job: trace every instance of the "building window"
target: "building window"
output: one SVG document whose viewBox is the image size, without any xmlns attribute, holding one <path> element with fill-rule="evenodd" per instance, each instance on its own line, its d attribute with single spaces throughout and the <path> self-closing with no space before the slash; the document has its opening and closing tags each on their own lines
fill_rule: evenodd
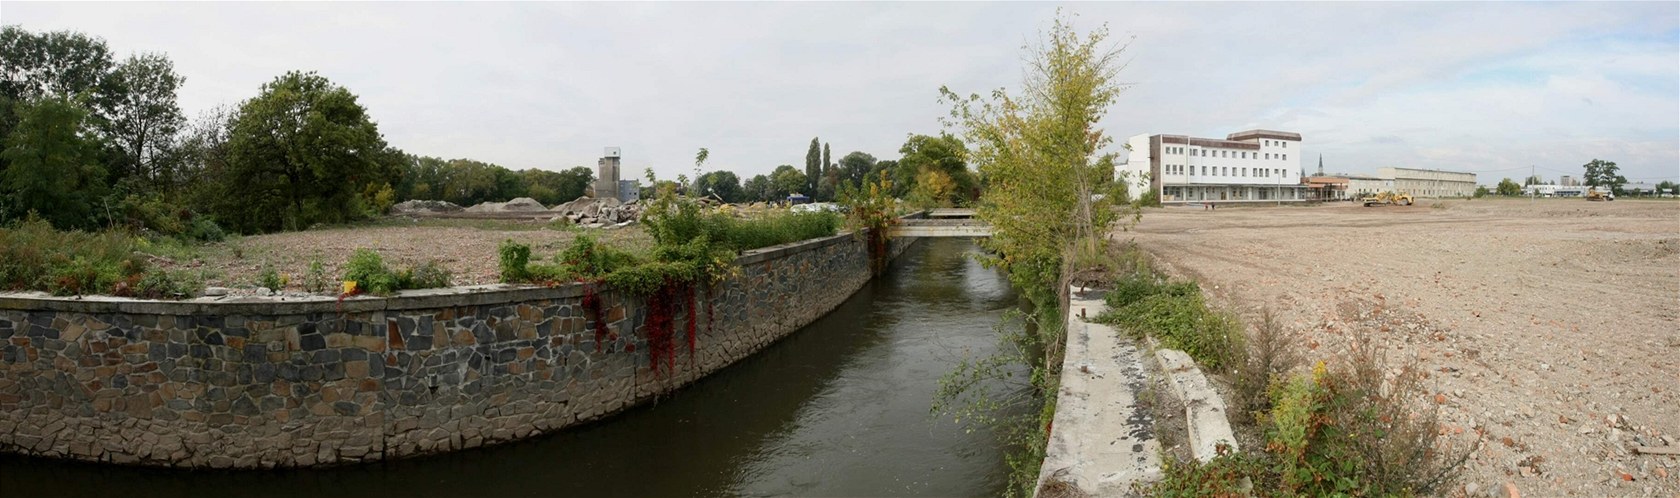
<svg viewBox="0 0 1680 498">
<path fill-rule="evenodd" d="M 1283 160 L 1287 160 L 1287 154 L 1283 154 L 1282 157 Z"/>
</svg>

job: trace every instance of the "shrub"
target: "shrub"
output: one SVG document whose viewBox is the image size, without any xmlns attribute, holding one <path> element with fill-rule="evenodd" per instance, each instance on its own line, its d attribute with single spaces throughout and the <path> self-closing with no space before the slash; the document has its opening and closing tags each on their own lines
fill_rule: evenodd
<svg viewBox="0 0 1680 498">
<path fill-rule="evenodd" d="M 271 266 L 265 263 L 258 277 L 258 284 L 262 287 L 275 291 L 279 291 L 284 287 L 285 283 L 281 275 Z"/>
<path fill-rule="evenodd" d="M 331 283 L 328 279 L 323 264 L 318 260 L 312 260 L 308 272 L 305 277 L 304 286 L 306 291 L 313 293 L 318 293 L 325 292 L 331 288 Z"/>
<path fill-rule="evenodd" d="M 356 282 L 357 289 L 363 289 L 372 294 L 389 294 L 399 290 L 444 287 L 451 285 L 452 274 L 433 261 L 399 271 L 394 271 L 387 267 L 377 252 L 367 249 L 358 249 L 352 255 L 346 266 L 344 281 Z"/>
<path fill-rule="evenodd" d="M 434 261 L 428 261 L 403 273 L 407 278 L 401 279 L 399 286 L 404 289 L 415 289 L 448 287 L 452 285 L 452 273 Z"/>
<path fill-rule="evenodd" d="M 1158 282 L 1151 274 L 1138 272 L 1120 280 L 1105 299 L 1108 308 L 1098 317 L 1098 321 L 1124 326 L 1134 334 L 1156 337 L 1165 347 L 1183 350 L 1199 363 L 1216 370 L 1233 364 L 1232 360 L 1240 358 L 1243 339 L 1240 322 L 1227 313 L 1211 311 L 1206 306 L 1198 287 L 1192 282 Z"/>
<path fill-rule="evenodd" d="M 502 282 L 524 282 L 530 279 L 528 267 L 530 255 L 530 249 L 529 245 L 519 244 L 509 239 L 501 243 L 498 249 L 499 259 L 499 271 Z"/>
<path fill-rule="evenodd" d="M 219 242 L 226 239 L 226 233 L 220 226 L 207 216 L 200 215 L 193 218 L 184 234 L 187 239 L 203 242 Z"/>
<path fill-rule="evenodd" d="M 112 231 L 93 233 L 78 231 L 58 231 L 41 218 L 30 216 L 14 227 L 0 229 L 0 289 L 17 290 L 41 290 L 61 295 L 102 293 L 121 296 L 132 295 L 147 268 L 146 260 L 135 253 L 136 239 L 124 233 Z"/>
<path fill-rule="evenodd" d="M 1248 337 L 1247 346 L 1233 363 L 1234 372 L 1232 381 L 1238 409 L 1246 413 L 1259 415 L 1272 407 L 1268 392 L 1274 382 L 1282 381 L 1286 375 L 1302 363 L 1300 352 L 1296 345 L 1296 337 L 1279 323 L 1268 309 L 1264 313 L 1260 323 Z M 1244 418 L 1243 421 L 1254 422 L 1253 418 Z"/>
<path fill-rule="evenodd" d="M 191 297 L 200 293 L 204 287 L 204 283 L 201 277 L 189 271 L 159 271 L 155 270 L 146 273 L 139 282 L 134 295 L 141 298 L 158 299 L 173 298 L 177 299 Z"/>
</svg>

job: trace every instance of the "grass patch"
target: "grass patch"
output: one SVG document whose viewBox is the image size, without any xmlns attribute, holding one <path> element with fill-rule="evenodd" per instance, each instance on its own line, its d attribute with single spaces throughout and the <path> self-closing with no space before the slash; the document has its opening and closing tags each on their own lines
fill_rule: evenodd
<svg viewBox="0 0 1680 498">
<path fill-rule="evenodd" d="M 186 246 L 173 239 L 161 237 L 153 239 L 140 238 L 119 230 L 92 232 L 56 230 L 44 220 L 30 216 L 12 227 L 0 228 L 0 289 L 45 291 L 59 296 L 93 294 L 147 298 L 181 298 L 194 296 L 203 286 L 202 275 L 184 271 L 171 272 L 155 269 L 141 250 L 153 245 L 152 240 L 162 241 L 171 246 Z"/>
</svg>

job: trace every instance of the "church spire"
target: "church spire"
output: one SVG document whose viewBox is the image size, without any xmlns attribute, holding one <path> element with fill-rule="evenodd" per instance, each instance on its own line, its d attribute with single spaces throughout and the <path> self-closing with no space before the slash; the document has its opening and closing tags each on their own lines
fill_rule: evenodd
<svg viewBox="0 0 1680 498">
<path fill-rule="evenodd" d="M 1318 167 L 1317 176 L 1324 176 L 1323 159 L 1322 154 L 1320 154 L 1318 163 Z"/>
</svg>

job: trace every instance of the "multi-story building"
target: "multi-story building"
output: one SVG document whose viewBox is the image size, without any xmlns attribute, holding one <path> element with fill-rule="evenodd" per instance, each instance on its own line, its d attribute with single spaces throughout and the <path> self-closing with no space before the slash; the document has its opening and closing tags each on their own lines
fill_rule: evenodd
<svg viewBox="0 0 1680 498">
<path fill-rule="evenodd" d="M 621 196 L 620 173 L 621 149 L 617 147 L 606 147 L 602 158 L 598 160 L 598 172 L 593 194 L 594 198 L 599 199 L 612 198 L 622 200 Z"/>
<path fill-rule="evenodd" d="M 1349 175 L 1343 175 L 1349 182 L 1348 191 L 1353 198 L 1357 198 L 1382 192 L 1395 190 L 1395 180 L 1392 178 L 1383 178 L 1367 176 Z"/>
<path fill-rule="evenodd" d="M 1300 154 L 1301 136 L 1296 133 L 1256 129 L 1231 134 L 1225 139 L 1198 138 L 1181 135 L 1135 135 L 1128 140 L 1128 162 L 1119 168 L 1135 197 L 1154 191 L 1163 203 L 1217 201 L 1305 201 L 1300 174 Z"/>
<path fill-rule="evenodd" d="M 1417 197 L 1472 197 L 1476 188 L 1476 175 L 1471 173 L 1424 169 L 1393 167 L 1383 167 L 1378 169 L 1378 176 L 1384 178 L 1393 180 L 1393 189 L 1399 192 L 1407 193 Z"/>
</svg>

